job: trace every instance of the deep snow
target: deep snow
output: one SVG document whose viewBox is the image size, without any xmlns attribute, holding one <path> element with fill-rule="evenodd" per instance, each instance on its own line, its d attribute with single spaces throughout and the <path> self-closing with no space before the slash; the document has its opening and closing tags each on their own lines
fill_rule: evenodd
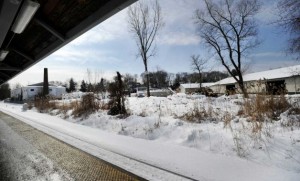
<svg viewBox="0 0 300 181">
<path fill-rule="evenodd" d="M 62 114 L 55 116 L 39 113 L 35 110 L 22 112 L 20 105 L 0 103 L 0 110 L 16 116 L 20 119 L 88 152 L 97 156 L 110 160 L 136 174 L 151 180 L 174 180 L 175 177 L 153 170 L 144 165 L 122 158 L 113 154 L 103 153 L 99 154 L 99 147 L 126 156 L 199 180 L 300 180 L 300 132 L 299 127 L 282 127 L 281 123 L 291 118 L 283 113 L 278 121 L 264 125 L 262 132 L 255 135 L 251 130 L 252 125 L 243 118 L 236 116 L 240 108 L 240 104 L 243 100 L 239 96 L 212 98 L 187 96 L 183 94 L 178 94 L 167 98 L 152 97 L 148 98 L 128 98 L 127 105 L 132 115 L 125 119 L 120 119 L 107 115 L 105 110 L 91 115 L 86 119 L 69 117 L 65 120 L 61 118 L 67 116 Z M 196 108 L 205 111 L 215 116 L 208 117 L 200 123 L 190 123 L 182 120 L 183 116 L 192 111 Z M 224 119 L 231 119 L 229 126 L 224 126 Z M 297 103 L 299 98 L 295 97 L 291 99 Z M 79 139 L 83 142 L 77 143 L 74 137 Z M 65 104 L 71 100 L 64 100 Z M 58 112 L 54 110 L 52 114 Z"/>
</svg>

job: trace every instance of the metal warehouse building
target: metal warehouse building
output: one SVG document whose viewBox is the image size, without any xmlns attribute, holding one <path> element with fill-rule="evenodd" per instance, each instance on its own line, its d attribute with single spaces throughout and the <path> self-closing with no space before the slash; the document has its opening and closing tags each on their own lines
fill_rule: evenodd
<svg viewBox="0 0 300 181">
<path fill-rule="evenodd" d="M 243 75 L 244 80 L 248 93 L 254 93 L 265 92 L 269 94 L 277 94 L 282 92 L 286 92 L 290 94 L 300 94 L 300 65 L 295 66 L 282 68 L 265 71 L 247 74 Z M 209 87 L 216 93 L 223 94 L 232 92 L 232 93 L 236 92 L 240 92 L 239 87 L 234 78 L 230 77 L 219 81 Z"/>
</svg>

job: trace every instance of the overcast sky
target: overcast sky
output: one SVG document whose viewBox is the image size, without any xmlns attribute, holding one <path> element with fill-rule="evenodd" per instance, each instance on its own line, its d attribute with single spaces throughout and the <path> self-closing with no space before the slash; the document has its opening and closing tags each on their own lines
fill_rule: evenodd
<svg viewBox="0 0 300 181">
<path fill-rule="evenodd" d="M 16 77 L 8 83 L 13 84 L 20 83 L 24 85 L 42 82 L 43 68 L 48 67 L 49 81 L 60 81 L 64 82 L 72 77 L 76 81 L 87 80 L 87 69 L 93 72 L 97 72 L 100 76 L 110 79 L 118 70 L 123 74 L 127 73 L 140 75 L 144 70 L 144 66 L 140 58 L 137 58 L 137 50 L 135 42 L 128 30 L 127 19 L 127 9 L 125 9 L 84 34 L 43 60 Z M 203 46 L 201 39 L 197 35 L 196 27 L 193 17 L 196 9 L 201 8 L 202 0 L 159 0 L 162 10 L 165 25 L 160 33 L 156 42 L 157 48 L 157 55 L 149 60 L 149 70 L 153 71 L 159 68 L 172 73 L 181 72 L 191 72 L 190 61 L 191 54 L 200 54 L 203 58 L 211 57 Z M 287 44 L 287 35 L 277 26 L 271 23 L 276 19 L 275 8 L 277 0 L 264 0 L 261 11 L 257 16 L 259 27 L 259 37 L 262 42 L 259 47 L 253 50 L 249 57 L 251 64 L 249 72 L 261 71 L 275 68 L 298 64 L 293 57 L 286 55 L 285 51 Z M 212 58 L 209 65 L 215 70 L 224 71 L 223 67 Z"/>
</svg>

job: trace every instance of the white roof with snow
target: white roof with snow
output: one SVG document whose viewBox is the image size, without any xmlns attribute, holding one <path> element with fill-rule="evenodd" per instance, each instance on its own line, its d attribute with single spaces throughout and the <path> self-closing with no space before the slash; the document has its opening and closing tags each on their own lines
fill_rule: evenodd
<svg viewBox="0 0 300 181">
<path fill-rule="evenodd" d="M 189 84 L 179 84 L 184 88 L 199 88 L 200 86 L 200 84 L 198 83 L 191 83 Z M 208 87 L 212 85 L 214 85 L 214 83 L 202 83 L 202 87 Z"/>
<path fill-rule="evenodd" d="M 300 65 L 296 65 L 294 66 L 281 68 L 270 70 L 259 72 L 242 75 L 245 82 L 250 81 L 268 79 L 268 80 L 272 79 L 276 79 L 285 78 L 293 76 L 298 75 L 300 76 Z M 233 77 L 228 77 L 230 78 L 223 79 L 215 83 L 215 85 L 229 84 L 236 83 L 236 82 Z"/>
</svg>

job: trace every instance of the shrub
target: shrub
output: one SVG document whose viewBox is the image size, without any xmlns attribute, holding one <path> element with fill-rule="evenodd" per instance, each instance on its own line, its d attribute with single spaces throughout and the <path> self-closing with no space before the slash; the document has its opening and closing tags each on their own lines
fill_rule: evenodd
<svg viewBox="0 0 300 181">
<path fill-rule="evenodd" d="M 89 93 L 87 94 L 82 96 L 81 100 L 80 102 L 76 102 L 78 101 L 72 103 L 71 107 L 73 107 L 73 114 L 75 117 L 79 117 L 82 116 L 86 117 L 90 114 L 99 110 L 99 104 L 95 99 L 95 97 L 93 93 Z"/>
<path fill-rule="evenodd" d="M 201 122 L 206 120 L 208 116 L 207 112 L 204 107 L 200 107 L 196 105 L 194 105 L 194 109 L 190 112 L 187 113 L 180 117 L 182 119 L 189 122 L 200 123 L 201 123 Z"/>
<path fill-rule="evenodd" d="M 291 106 L 286 99 L 284 95 L 277 96 L 271 95 L 270 96 L 266 95 L 262 95 L 258 94 L 255 98 L 246 99 L 243 107 L 243 111 L 242 111 L 245 115 L 246 116 L 250 117 L 252 121 L 257 121 L 262 122 L 268 120 L 266 119 L 276 120 L 279 118 L 280 114 L 288 110 Z"/>
<path fill-rule="evenodd" d="M 51 102 L 51 97 L 45 96 L 47 97 L 39 96 L 37 97 L 36 97 L 34 101 L 34 105 L 39 112 L 43 113 L 47 112 L 51 109 L 54 109 L 56 107 L 55 102 Z"/>
<path fill-rule="evenodd" d="M 108 112 L 109 115 L 115 115 L 122 114 L 126 115 L 127 113 L 125 106 L 125 100 L 124 87 L 122 77 L 120 73 L 118 72 L 117 71 L 117 76 L 115 77 L 115 81 L 109 84 L 108 92 L 109 90 L 111 97 L 111 99 L 109 103 L 110 109 Z"/>
</svg>

